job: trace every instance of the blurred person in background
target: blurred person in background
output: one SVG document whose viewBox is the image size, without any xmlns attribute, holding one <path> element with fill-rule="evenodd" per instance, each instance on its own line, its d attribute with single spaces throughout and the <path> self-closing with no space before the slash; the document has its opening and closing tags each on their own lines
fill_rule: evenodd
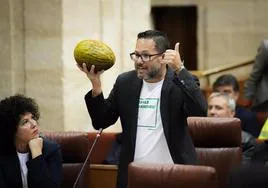
<svg viewBox="0 0 268 188">
<path fill-rule="evenodd" d="M 210 117 L 223 117 L 230 118 L 234 117 L 235 113 L 235 100 L 231 97 L 228 95 L 224 93 L 214 92 L 208 98 L 208 109 L 207 116 Z M 255 138 L 250 134 L 242 130 L 241 134 L 242 152 L 242 164 L 248 164 L 252 162 L 254 156 L 257 143 L 256 142 Z"/>
<path fill-rule="evenodd" d="M 231 171 L 229 176 L 228 179 L 228 184 L 227 188 L 264 188 L 268 187 L 268 168 L 262 165 L 258 164 L 250 164 L 248 165 L 241 165 L 235 168 Z"/>
<path fill-rule="evenodd" d="M 237 104 L 238 98 L 239 100 L 240 91 L 239 84 L 236 78 L 236 77 L 231 74 L 224 74 L 217 78 L 212 87 L 214 93 L 215 92 L 220 92 L 228 94 L 231 97 L 235 100 L 236 104 L 235 112 L 234 117 L 240 118 L 241 122 L 241 128 L 252 135 L 256 138 L 259 136 L 262 127 L 262 123 L 259 122 L 257 117 L 257 113 L 250 110 Z"/>
<path fill-rule="evenodd" d="M 248 107 L 249 105 L 253 111 L 264 112 L 268 112 L 268 40 L 263 40 L 260 45 L 255 59 L 255 64 L 254 62 L 253 68 L 248 79 L 245 83 L 244 94 L 244 98 L 246 98 L 248 103 Z"/>
</svg>

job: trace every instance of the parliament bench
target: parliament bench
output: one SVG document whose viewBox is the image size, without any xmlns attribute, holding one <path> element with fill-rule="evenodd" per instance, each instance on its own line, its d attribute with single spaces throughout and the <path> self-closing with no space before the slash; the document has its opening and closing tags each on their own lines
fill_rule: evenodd
<svg viewBox="0 0 268 188">
<path fill-rule="evenodd" d="M 210 166 L 215 168 L 217 175 L 219 188 L 225 188 L 227 179 L 230 170 L 241 163 L 241 135 L 240 120 L 236 118 L 219 118 L 197 117 L 190 117 L 188 120 L 189 131 L 196 149 L 200 166 Z M 71 187 L 77 176 L 78 172 L 82 165 L 90 148 L 96 137 L 96 132 L 43 132 L 43 135 L 59 143 L 61 147 L 63 159 L 64 171 L 62 184 Z M 93 150 L 80 182 L 91 188 L 100 188 L 104 187 L 115 188 L 116 183 L 117 169 L 117 165 L 109 165 L 103 164 L 105 159 L 110 151 L 117 133 L 113 132 L 103 132 L 100 137 Z"/>
</svg>

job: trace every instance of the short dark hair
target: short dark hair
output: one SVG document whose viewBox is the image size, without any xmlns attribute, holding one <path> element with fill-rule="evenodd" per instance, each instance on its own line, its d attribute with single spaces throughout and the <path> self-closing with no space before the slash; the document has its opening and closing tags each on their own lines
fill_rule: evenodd
<svg viewBox="0 0 268 188">
<path fill-rule="evenodd" d="M 155 30 L 146 30 L 148 31 L 140 32 L 137 36 L 137 38 L 140 39 L 151 39 L 155 42 L 155 46 L 157 50 L 159 53 L 164 52 L 168 49 L 170 48 L 170 42 L 168 38 L 167 34 L 161 31 Z"/>
<path fill-rule="evenodd" d="M 40 115 L 39 111 L 38 106 L 34 99 L 26 97 L 26 96 L 20 94 L 16 94 L 16 95 L 8 97 L 0 101 L 0 127 L 1 147 L 3 143 L 5 145 L 3 145 L 8 151 L 5 152 L 14 152 L 15 148 L 14 137 L 17 131 L 21 116 L 27 113 L 32 113 L 33 117 L 37 120 L 39 119 Z"/>
<path fill-rule="evenodd" d="M 213 91 L 216 91 L 218 87 L 223 86 L 227 86 L 231 85 L 233 89 L 235 92 L 239 92 L 240 88 L 239 90 L 239 84 L 236 78 L 236 77 L 231 74 L 224 74 L 217 78 L 215 82 L 214 82 L 212 87 Z"/>
</svg>

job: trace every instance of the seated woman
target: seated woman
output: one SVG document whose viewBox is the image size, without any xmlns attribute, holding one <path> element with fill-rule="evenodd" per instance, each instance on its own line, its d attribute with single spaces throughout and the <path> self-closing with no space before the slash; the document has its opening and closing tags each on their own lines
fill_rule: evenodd
<svg viewBox="0 0 268 188">
<path fill-rule="evenodd" d="M 39 136 L 39 126 L 37 121 L 39 118 L 39 113 L 38 106 L 33 99 L 20 95 L 16 95 L 4 99 L 0 101 L 0 177 L 0 188 L 53 188 L 60 187 L 62 172 L 62 159 L 59 145 Z"/>
</svg>

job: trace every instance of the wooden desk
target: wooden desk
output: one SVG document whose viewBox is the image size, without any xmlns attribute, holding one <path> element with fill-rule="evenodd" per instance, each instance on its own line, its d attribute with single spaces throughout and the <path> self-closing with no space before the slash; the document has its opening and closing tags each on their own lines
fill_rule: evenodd
<svg viewBox="0 0 268 188">
<path fill-rule="evenodd" d="M 117 169 L 117 166 L 115 165 L 109 165 L 95 164 L 91 164 L 90 167 L 89 180 L 90 188 L 116 188 Z"/>
</svg>

